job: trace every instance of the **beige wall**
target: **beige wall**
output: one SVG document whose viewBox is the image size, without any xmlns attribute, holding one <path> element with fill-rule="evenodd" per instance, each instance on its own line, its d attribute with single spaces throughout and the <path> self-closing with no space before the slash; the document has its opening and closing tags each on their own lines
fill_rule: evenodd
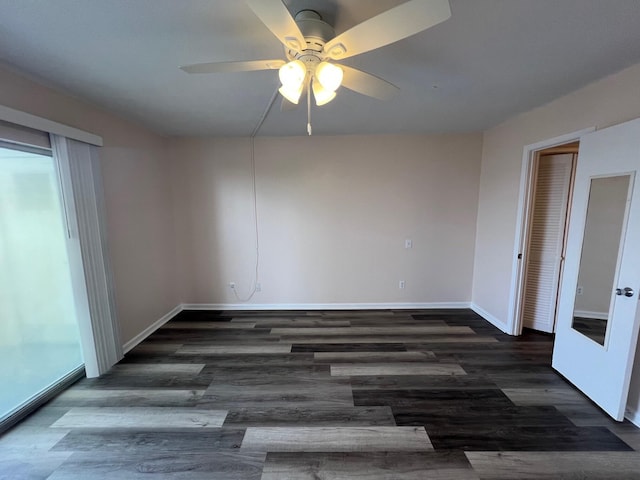
<svg viewBox="0 0 640 480">
<path fill-rule="evenodd" d="M 513 118 L 484 133 L 483 146 L 473 288 L 473 302 L 492 316 L 496 322 L 506 327 L 516 228 L 516 216 L 523 151 L 524 146 L 590 127 L 603 128 L 640 117 L 640 98 L 638 87 L 640 83 L 640 63 L 550 103 Z M 640 412 L 640 356 L 637 355 L 628 405 L 634 412 Z"/>
<path fill-rule="evenodd" d="M 139 126 L 106 113 L 99 109 L 53 90 L 5 69 L 0 69 L 0 104 L 103 136 L 105 146 L 100 151 L 105 192 L 108 244 L 115 284 L 118 318 L 120 322 L 123 342 L 128 341 L 166 313 L 180 302 L 175 283 L 175 239 L 171 203 L 168 158 L 165 151 L 165 139 Z"/>
<path fill-rule="evenodd" d="M 255 143 L 260 244 L 260 281 L 262 289 L 250 303 L 263 304 L 396 303 L 470 302 L 481 145 L 480 134 L 432 136 L 365 136 L 258 138 Z M 183 139 L 172 142 L 177 226 L 181 254 L 183 298 L 187 303 L 239 303 L 226 284 L 234 280 L 241 295 L 247 295 L 253 282 L 255 258 L 250 146 L 249 139 Z M 412 238 L 413 249 L 404 249 L 405 238 Z M 407 281 L 405 290 L 398 289 L 399 279 Z"/>
<path fill-rule="evenodd" d="M 478 222 L 473 289 L 473 302 L 494 317 L 498 323 L 507 324 L 509 295 L 515 239 L 518 196 L 524 146 L 594 126 L 600 128 L 624 122 L 640 116 L 640 96 L 637 91 L 640 80 L 640 65 L 636 65 L 548 104 L 513 118 L 484 133 L 478 214 Z"/>
</svg>

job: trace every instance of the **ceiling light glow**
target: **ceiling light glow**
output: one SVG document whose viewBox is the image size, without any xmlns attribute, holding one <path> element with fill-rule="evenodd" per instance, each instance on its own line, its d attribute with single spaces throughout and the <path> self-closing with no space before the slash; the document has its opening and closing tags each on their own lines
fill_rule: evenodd
<svg viewBox="0 0 640 480">
<path fill-rule="evenodd" d="M 298 88 L 285 86 L 280 87 L 279 90 L 280 94 L 293 104 L 298 104 L 300 98 L 302 93 L 303 88 L 303 84 L 300 84 Z"/>
<path fill-rule="evenodd" d="M 312 89 L 313 87 L 313 92 L 316 103 L 317 106 L 321 106 L 326 104 L 333 100 L 336 96 L 336 92 L 328 90 L 323 87 L 317 79 L 314 79 Z"/>
<path fill-rule="evenodd" d="M 299 60 L 294 60 L 282 66 L 279 70 L 279 77 L 283 86 L 297 89 L 301 85 L 303 84 L 307 71 L 303 62 Z"/>
<path fill-rule="evenodd" d="M 343 71 L 339 66 L 326 62 L 321 62 L 317 67 L 315 73 L 315 77 L 322 86 L 325 89 L 331 92 L 335 92 L 341 85 L 343 78 Z"/>
</svg>

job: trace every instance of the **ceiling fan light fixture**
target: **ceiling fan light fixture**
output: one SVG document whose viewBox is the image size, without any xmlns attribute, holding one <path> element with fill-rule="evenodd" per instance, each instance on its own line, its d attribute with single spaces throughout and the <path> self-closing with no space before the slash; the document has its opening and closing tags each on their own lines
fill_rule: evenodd
<svg viewBox="0 0 640 480">
<path fill-rule="evenodd" d="M 296 89 L 303 84 L 307 71 L 303 62 L 299 60 L 293 60 L 280 67 L 279 72 L 279 77 L 283 87 Z"/>
<path fill-rule="evenodd" d="M 395 0 L 398 5 L 363 21 L 336 36 L 334 26 L 324 20 L 318 12 L 306 8 L 298 11 L 295 17 L 291 15 L 290 4 L 301 3 L 297 0 L 245 0 L 249 7 L 263 24 L 284 45 L 286 60 L 281 59 L 203 63 L 179 67 L 189 74 L 243 72 L 278 69 L 281 85 L 279 91 L 287 101 L 282 105 L 298 104 L 303 92 L 307 98 L 308 133 L 311 134 L 310 116 L 311 108 L 311 97 L 313 93 L 317 105 L 323 105 L 332 101 L 343 81 L 348 89 L 364 95 L 386 101 L 399 90 L 395 85 L 356 68 L 334 63 L 384 47 L 409 37 L 443 22 L 451 17 L 450 0 Z M 269 110 L 261 119 L 261 125 Z"/>
<path fill-rule="evenodd" d="M 326 62 L 321 62 L 317 67 L 315 73 L 315 77 L 325 90 L 332 92 L 335 92 L 341 85 L 343 78 L 343 71 L 339 66 Z"/>
<path fill-rule="evenodd" d="M 280 94 L 290 102 L 297 105 L 301 96 L 303 89 L 303 85 L 302 83 L 297 87 L 293 86 L 289 86 L 283 85 L 279 89 Z"/>
<path fill-rule="evenodd" d="M 330 102 L 336 97 L 336 92 L 328 90 L 323 87 L 317 79 L 314 79 L 312 86 L 315 101 L 317 106 L 321 106 L 325 105 Z"/>
</svg>

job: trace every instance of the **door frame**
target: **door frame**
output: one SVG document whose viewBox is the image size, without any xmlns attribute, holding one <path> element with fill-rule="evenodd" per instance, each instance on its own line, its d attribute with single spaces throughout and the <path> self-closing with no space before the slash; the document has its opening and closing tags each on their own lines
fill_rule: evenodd
<svg viewBox="0 0 640 480">
<path fill-rule="evenodd" d="M 525 262 L 518 256 L 523 253 L 529 232 L 531 206 L 533 199 L 535 175 L 535 160 L 539 151 L 578 141 L 584 135 L 596 131 L 595 126 L 585 129 L 524 146 L 523 153 L 519 191 L 512 267 L 512 276 L 510 284 L 509 305 L 506 333 L 516 336 L 522 334 L 522 304 L 525 275 Z"/>
</svg>

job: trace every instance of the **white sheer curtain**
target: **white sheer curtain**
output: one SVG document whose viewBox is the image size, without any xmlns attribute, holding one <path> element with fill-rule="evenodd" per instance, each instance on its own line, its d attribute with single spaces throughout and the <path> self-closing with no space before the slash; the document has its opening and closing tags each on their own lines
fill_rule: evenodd
<svg viewBox="0 0 640 480">
<path fill-rule="evenodd" d="M 52 134 L 51 141 L 54 158 L 58 165 L 69 240 L 68 245 L 77 315 L 79 324 L 86 371 L 88 377 L 96 377 L 106 372 L 123 357 L 122 349 L 117 321 L 105 232 L 104 198 L 99 160 L 99 148 L 89 144 Z"/>
</svg>

